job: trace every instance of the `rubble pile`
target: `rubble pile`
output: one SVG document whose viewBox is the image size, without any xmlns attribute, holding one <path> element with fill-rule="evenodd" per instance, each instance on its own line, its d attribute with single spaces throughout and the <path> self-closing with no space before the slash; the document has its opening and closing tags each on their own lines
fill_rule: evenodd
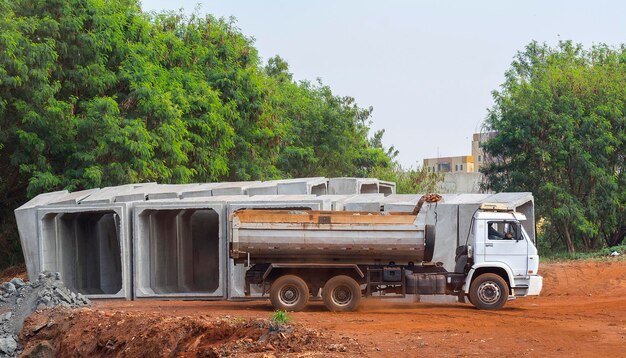
<svg viewBox="0 0 626 358">
<path fill-rule="evenodd" d="M 19 278 L 14 278 L 7 282 L 0 284 L 0 357 L 15 357 L 21 352 L 18 343 L 18 335 L 26 318 L 35 311 L 59 306 L 72 308 L 90 305 L 90 301 L 80 293 L 75 293 L 66 288 L 61 279 L 61 275 L 57 272 L 45 272 L 40 274 L 37 280 L 33 282 L 26 282 Z"/>
</svg>

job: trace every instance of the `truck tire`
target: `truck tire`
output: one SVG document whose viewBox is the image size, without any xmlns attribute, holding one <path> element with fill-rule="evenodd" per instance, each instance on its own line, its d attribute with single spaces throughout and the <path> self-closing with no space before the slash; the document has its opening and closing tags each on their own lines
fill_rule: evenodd
<svg viewBox="0 0 626 358">
<path fill-rule="evenodd" d="M 307 305 L 309 298 L 309 290 L 305 281 L 299 277 L 294 275 L 284 275 L 275 280 L 272 284 L 270 290 L 270 297 L 273 307 L 278 310 L 291 311 L 300 311 Z"/>
<path fill-rule="evenodd" d="M 344 275 L 338 275 L 327 281 L 322 290 L 323 301 L 325 305 L 330 311 L 337 312 L 347 312 L 356 310 L 359 305 L 362 293 L 360 285 L 351 277 Z"/>
<path fill-rule="evenodd" d="M 477 309 L 494 310 L 502 308 L 508 299 L 509 288 L 505 280 L 497 274 L 489 273 L 485 273 L 474 279 L 470 287 L 469 296 L 470 301 Z"/>
<path fill-rule="evenodd" d="M 435 225 L 425 225 L 425 242 L 424 257 L 423 261 L 427 262 L 431 262 L 434 254 L 435 240 Z"/>
</svg>

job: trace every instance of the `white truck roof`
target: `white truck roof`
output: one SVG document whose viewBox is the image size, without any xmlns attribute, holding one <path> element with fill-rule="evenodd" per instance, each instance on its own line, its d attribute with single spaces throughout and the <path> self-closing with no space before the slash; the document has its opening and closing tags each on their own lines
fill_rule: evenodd
<svg viewBox="0 0 626 358">
<path fill-rule="evenodd" d="M 479 211 L 475 214 L 477 219 L 483 219 L 506 220 L 512 220 L 523 221 L 527 220 L 526 216 L 519 212 L 505 212 L 483 211 Z"/>
</svg>

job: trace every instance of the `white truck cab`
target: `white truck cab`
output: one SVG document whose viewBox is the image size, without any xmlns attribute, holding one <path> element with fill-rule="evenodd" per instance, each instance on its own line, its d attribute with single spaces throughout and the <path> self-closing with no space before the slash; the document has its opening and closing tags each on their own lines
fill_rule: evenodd
<svg viewBox="0 0 626 358">
<path fill-rule="evenodd" d="M 542 288 L 542 277 L 538 275 L 539 259 L 537 249 L 520 222 L 527 219 L 523 214 L 511 211 L 497 204 L 483 204 L 475 214 L 471 235 L 471 239 L 467 247 L 468 265 L 469 269 L 463 289 L 472 303 L 486 303 L 486 308 L 491 308 L 490 304 L 500 306 L 506 301 L 505 296 L 512 300 L 516 297 L 532 295 L 539 295 Z M 507 285 L 503 286 L 498 277 L 505 281 Z"/>
</svg>

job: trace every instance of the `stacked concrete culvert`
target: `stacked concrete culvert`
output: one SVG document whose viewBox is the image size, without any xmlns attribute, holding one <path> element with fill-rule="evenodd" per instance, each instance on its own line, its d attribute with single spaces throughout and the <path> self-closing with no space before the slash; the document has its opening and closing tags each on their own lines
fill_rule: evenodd
<svg viewBox="0 0 626 358">
<path fill-rule="evenodd" d="M 312 178 L 243 182 L 205 183 L 178 185 L 161 185 L 154 183 L 131 184 L 69 193 L 65 191 L 42 194 L 15 210 L 23 250 L 29 275 L 33 279 L 41 270 L 60 271 L 68 287 L 92 298 L 209 298 L 222 299 L 230 296 L 228 287 L 243 281 L 243 268 L 230 263 L 228 257 L 228 233 L 227 226 L 230 205 L 248 205 L 256 207 L 290 207 L 301 204 L 314 209 L 325 209 L 319 203 L 312 206 L 311 201 L 320 202 L 319 197 L 329 192 L 329 180 L 322 177 Z M 210 234 L 208 238 L 198 236 L 198 232 Z"/>
<path fill-rule="evenodd" d="M 30 279 L 36 280 L 40 271 L 59 271 L 67 287 L 90 298 L 230 299 L 244 297 L 245 264 L 235 264 L 229 257 L 230 215 L 238 209 L 292 209 L 366 211 L 412 211 L 421 194 L 395 195 L 395 184 L 371 178 L 325 178 L 317 177 L 259 182 L 205 183 L 178 185 L 163 185 L 154 183 L 132 184 L 70 193 L 63 191 L 39 195 L 15 211 L 24 255 Z M 438 240 L 465 240 L 468 220 L 456 223 L 456 212 L 469 219 L 481 202 L 505 202 L 525 213 L 530 220 L 527 230 L 533 236 L 532 194 L 528 193 L 502 193 L 498 194 L 476 194 L 446 195 L 437 206 L 425 205 L 427 224 L 437 224 Z M 449 250 L 438 251 L 436 246 L 434 259 L 454 268 L 454 253 Z M 260 290 L 252 287 L 252 296 L 260 296 Z"/>
</svg>

